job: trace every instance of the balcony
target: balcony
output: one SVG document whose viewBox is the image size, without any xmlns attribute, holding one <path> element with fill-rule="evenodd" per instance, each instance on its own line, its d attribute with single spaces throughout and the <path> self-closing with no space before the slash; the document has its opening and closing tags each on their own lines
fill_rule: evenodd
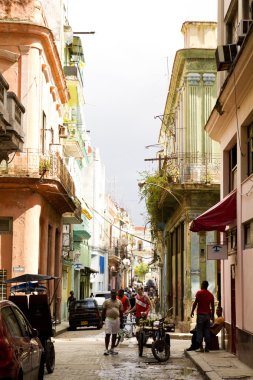
<svg viewBox="0 0 253 380">
<path fill-rule="evenodd" d="M 70 80 L 74 80 L 80 82 L 80 83 L 83 87 L 83 83 L 82 72 L 78 64 L 74 64 L 76 65 L 66 66 L 64 66 L 64 73 L 66 77 L 67 81 Z"/>
<path fill-rule="evenodd" d="M 67 212 L 78 213 L 81 220 L 81 207 L 77 207 L 76 203 L 79 202 L 75 196 L 75 188 L 73 180 L 67 168 L 58 153 L 44 154 L 37 150 L 28 148 L 21 152 L 17 152 L 12 161 L 7 164 L 3 162 L 0 165 L 0 184 L 1 188 L 28 188 L 39 193 L 51 203 L 61 214 Z"/>
<path fill-rule="evenodd" d="M 82 159 L 84 156 L 83 150 L 84 148 L 84 144 L 80 133 L 77 127 L 73 126 L 68 126 L 68 136 L 67 138 L 63 140 L 63 151 L 66 157 L 73 157 L 77 159 Z"/>
<path fill-rule="evenodd" d="M 12 92 L 7 91 L 9 87 L 7 83 L 0 74 L 0 164 L 3 160 L 8 161 L 9 159 L 9 155 L 13 152 L 22 151 L 23 147 L 23 141 L 22 118 L 23 114 L 25 111 L 25 109 L 18 99 L 16 95 Z"/>
<path fill-rule="evenodd" d="M 167 156 L 166 161 L 165 159 L 164 169 L 168 177 L 168 183 L 189 184 L 220 184 L 221 154 L 182 153 L 184 154 L 173 154 L 173 156 Z"/>
<path fill-rule="evenodd" d="M 76 207 L 74 211 L 72 212 L 66 212 L 62 215 L 63 217 L 63 223 L 66 224 L 71 224 L 78 225 L 82 223 L 81 211 L 82 213 L 81 203 L 78 198 L 74 197 L 73 201 L 74 201 Z"/>
<path fill-rule="evenodd" d="M 117 265 L 121 260 L 118 247 L 112 247 L 108 249 L 108 259 L 109 265 Z"/>
</svg>

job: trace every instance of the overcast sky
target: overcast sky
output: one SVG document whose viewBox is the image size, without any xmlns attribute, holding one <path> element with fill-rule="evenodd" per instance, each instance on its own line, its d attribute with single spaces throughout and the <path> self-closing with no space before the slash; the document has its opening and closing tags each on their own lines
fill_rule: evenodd
<svg viewBox="0 0 253 380">
<path fill-rule="evenodd" d="M 179 1 L 159 0 L 69 0 L 69 21 L 74 31 L 82 31 L 86 32 L 95 31 L 94 35 L 87 34 L 82 37 L 86 66 L 84 72 L 86 129 L 90 130 L 92 145 L 99 148 L 102 160 L 106 168 L 107 188 L 119 205 L 127 210 L 135 225 L 144 225 L 147 220 L 144 201 L 140 202 L 138 184 L 141 172 L 155 170 L 158 164 L 143 160 L 154 157 L 157 150 L 153 147 L 146 150 L 145 146 L 157 143 L 161 124 L 160 120 L 154 116 L 163 115 L 175 52 L 183 47 L 183 38 L 180 30 L 184 21 L 217 21 L 217 0 L 183 0 Z"/>
</svg>

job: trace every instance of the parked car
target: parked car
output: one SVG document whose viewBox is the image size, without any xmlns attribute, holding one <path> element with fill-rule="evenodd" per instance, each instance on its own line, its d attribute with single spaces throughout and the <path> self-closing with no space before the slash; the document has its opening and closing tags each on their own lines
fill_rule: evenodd
<svg viewBox="0 0 253 380">
<path fill-rule="evenodd" d="M 102 307 L 105 300 L 110 298 L 111 294 L 111 292 L 109 291 L 98 291 L 100 292 L 95 292 L 94 295 L 94 299 L 97 301 L 100 312 L 102 311 Z"/>
<path fill-rule="evenodd" d="M 94 326 L 98 328 L 96 329 L 101 329 L 103 325 L 101 314 L 98 307 L 97 301 L 93 298 L 87 298 L 82 300 L 78 300 L 71 303 L 69 313 L 69 330 L 74 330 L 78 327 L 87 327 Z"/>
<path fill-rule="evenodd" d="M 11 380 L 18 379 L 38 379 L 40 380 L 44 378 L 44 349 L 38 337 L 38 331 L 32 328 L 25 316 L 15 304 L 7 300 L 5 301 L 0 301 L 0 379 L 7 379 Z"/>
</svg>

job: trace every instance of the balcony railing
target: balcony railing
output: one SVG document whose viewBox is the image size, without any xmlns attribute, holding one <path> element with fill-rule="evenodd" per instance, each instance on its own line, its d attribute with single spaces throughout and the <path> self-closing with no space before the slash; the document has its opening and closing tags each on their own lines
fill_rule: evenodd
<svg viewBox="0 0 253 380">
<path fill-rule="evenodd" d="M 219 154 L 211 154 L 189 153 L 184 153 L 182 154 L 175 154 L 166 158 L 164 165 L 164 169 L 168 177 L 168 182 L 173 183 L 211 183 L 216 184 L 220 183 L 221 155 Z"/>
<path fill-rule="evenodd" d="M 17 177 L 21 177 L 40 178 L 42 175 L 44 179 L 53 179 L 61 182 L 65 189 L 67 193 L 74 197 L 75 195 L 75 188 L 73 180 L 69 172 L 62 159 L 58 153 L 52 153 L 42 154 L 39 150 L 28 148 L 24 149 L 22 153 L 17 152 L 13 160 L 9 163 L 2 162 L 0 166 L 0 176 Z"/>
<path fill-rule="evenodd" d="M 113 247 L 108 249 L 109 256 L 115 256 L 119 257 L 120 255 L 119 256 L 119 251 L 118 247 Z"/>
<path fill-rule="evenodd" d="M 79 130 L 76 126 L 67 125 L 68 127 L 68 136 L 63 142 L 63 147 L 65 154 L 65 155 L 79 159 L 83 158 L 84 156 L 83 149 L 84 151 L 84 143 L 82 139 L 82 137 Z"/>
</svg>

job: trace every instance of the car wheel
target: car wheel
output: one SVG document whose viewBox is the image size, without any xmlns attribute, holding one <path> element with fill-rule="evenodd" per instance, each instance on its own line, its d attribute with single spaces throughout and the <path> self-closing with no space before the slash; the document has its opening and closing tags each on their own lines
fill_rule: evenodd
<svg viewBox="0 0 253 380">
<path fill-rule="evenodd" d="M 48 373 L 52 373 L 54 371 L 55 363 L 55 351 L 53 343 L 51 341 L 47 341 L 46 343 L 45 352 L 45 358 L 46 366 Z"/>
</svg>

